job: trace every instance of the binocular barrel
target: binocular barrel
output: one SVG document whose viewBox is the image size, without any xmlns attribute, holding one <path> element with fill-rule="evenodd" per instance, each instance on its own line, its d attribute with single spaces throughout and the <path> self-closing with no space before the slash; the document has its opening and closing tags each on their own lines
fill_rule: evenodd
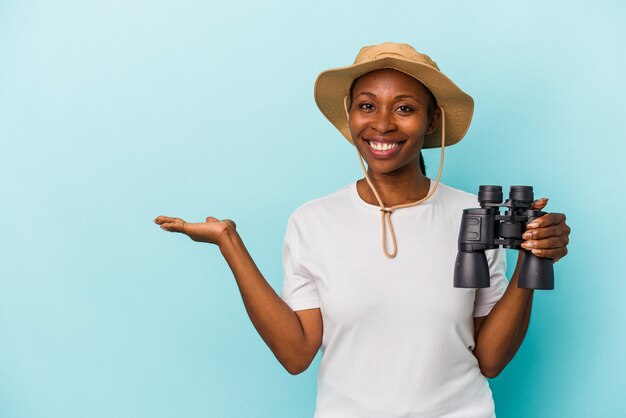
<svg viewBox="0 0 626 418">
<path fill-rule="evenodd" d="M 552 260 L 538 257 L 521 247 L 523 233 L 528 223 L 545 213 L 531 208 L 534 199 L 532 186 L 511 186 L 508 201 L 503 203 L 502 186 L 485 185 L 479 188 L 478 198 L 481 208 L 464 209 L 462 218 L 458 242 L 458 253 L 454 273 L 454 286 L 461 288 L 482 288 L 490 286 L 490 276 L 485 251 L 501 246 L 525 251 L 520 267 L 518 287 L 532 289 L 554 289 L 554 277 Z M 501 206 L 507 209 L 503 216 L 499 210 Z"/>
</svg>

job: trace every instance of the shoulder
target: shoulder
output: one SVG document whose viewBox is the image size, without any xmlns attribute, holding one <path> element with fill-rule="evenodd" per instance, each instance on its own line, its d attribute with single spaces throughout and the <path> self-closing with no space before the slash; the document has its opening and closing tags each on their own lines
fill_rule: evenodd
<svg viewBox="0 0 626 418">
<path fill-rule="evenodd" d="M 460 208 L 462 209 L 474 207 L 478 205 L 477 195 L 440 183 L 436 193 L 436 200 L 442 203 L 444 207 L 454 208 L 455 210 Z"/>
<path fill-rule="evenodd" d="M 346 210 L 349 210 L 353 202 L 352 192 L 353 190 L 353 184 L 349 184 L 334 192 L 307 202 L 299 206 L 291 215 L 288 222 L 290 224 L 306 222 L 319 219 L 323 219 L 326 217 L 335 217 L 340 213 Z"/>
</svg>

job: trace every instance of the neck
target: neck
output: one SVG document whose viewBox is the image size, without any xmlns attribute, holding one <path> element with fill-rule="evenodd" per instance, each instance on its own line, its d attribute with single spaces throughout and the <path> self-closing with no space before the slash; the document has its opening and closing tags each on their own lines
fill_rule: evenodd
<svg viewBox="0 0 626 418">
<path fill-rule="evenodd" d="M 414 202 L 423 198 L 428 194 L 430 186 L 430 180 L 422 174 L 420 169 L 417 166 L 415 169 L 406 171 L 402 173 L 394 173 L 390 174 L 376 173 L 368 169 L 368 175 L 380 197 L 385 207 L 390 207 Z M 357 182 L 357 190 L 361 198 L 367 203 L 378 206 L 378 202 L 374 193 L 364 178 Z"/>
</svg>

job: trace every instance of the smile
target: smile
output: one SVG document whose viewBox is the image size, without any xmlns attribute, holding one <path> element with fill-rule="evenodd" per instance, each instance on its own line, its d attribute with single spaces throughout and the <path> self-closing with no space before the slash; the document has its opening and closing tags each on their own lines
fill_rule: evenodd
<svg viewBox="0 0 626 418">
<path fill-rule="evenodd" d="M 380 142 L 372 140 L 364 140 L 368 145 L 368 147 L 373 154 L 378 156 L 389 155 L 395 153 L 398 149 L 405 141 L 393 142 Z"/>
<path fill-rule="evenodd" d="M 369 146 L 374 149 L 380 151 L 385 151 L 398 147 L 399 143 L 382 143 L 374 141 L 367 141 Z"/>
</svg>

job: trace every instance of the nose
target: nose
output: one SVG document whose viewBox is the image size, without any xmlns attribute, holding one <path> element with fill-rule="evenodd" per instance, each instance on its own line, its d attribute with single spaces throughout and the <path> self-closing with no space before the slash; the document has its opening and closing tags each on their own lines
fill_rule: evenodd
<svg viewBox="0 0 626 418">
<path fill-rule="evenodd" d="M 384 133 L 393 131 L 397 129 L 397 125 L 396 125 L 393 112 L 391 109 L 379 108 L 374 114 L 371 123 L 371 127 L 380 133 Z"/>
</svg>

